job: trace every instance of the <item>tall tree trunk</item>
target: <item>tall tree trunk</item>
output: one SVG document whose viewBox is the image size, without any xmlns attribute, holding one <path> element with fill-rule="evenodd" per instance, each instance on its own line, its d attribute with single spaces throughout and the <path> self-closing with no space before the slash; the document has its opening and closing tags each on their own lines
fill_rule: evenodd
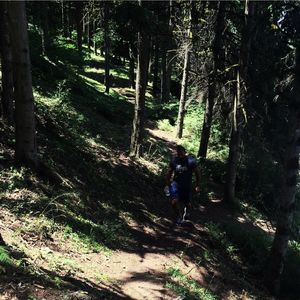
<svg viewBox="0 0 300 300">
<path fill-rule="evenodd" d="M 88 50 L 90 53 L 91 49 L 91 35 L 90 20 L 90 15 L 88 11 L 87 16 L 87 36 Z"/>
<path fill-rule="evenodd" d="M 229 148 L 229 155 L 227 165 L 227 173 L 224 200 L 232 204 L 235 200 L 235 190 L 237 171 L 238 163 L 240 152 L 240 145 L 242 130 L 242 115 L 240 99 L 240 76 L 239 69 L 237 69 L 236 82 L 236 86 L 234 98 L 234 107 L 232 119 L 232 124 L 230 141 Z"/>
<path fill-rule="evenodd" d="M 8 3 L 10 37 L 12 48 L 13 69 L 14 79 L 14 89 L 16 112 L 16 135 L 15 158 L 17 164 L 26 164 L 32 167 L 36 168 L 38 163 L 37 154 L 34 106 L 34 99 L 32 89 L 32 83 L 30 57 L 28 38 L 26 14 L 25 5 L 25 1 L 12 1 Z"/>
<path fill-rule="evenodd" d="M 166 75 L 165 92 L 165 101 L 168 102 L 170 98 L 171 79 L 172 73 L 173 63 L 174 53 L 168 51 L 167 56 L 167 60 Z M 169 49 L 170 51 L 170 46 Z"/>
<path fill-rule="evenodd" d="M 206 158 L 211 128 L 213 116 L 213 110 L 215 102 L 217 84 L 218 80 L 218 75 L 224 68 L 223 64 L 224 60 L 223 38 L 225 25 L 225 11 L 226 1 L 220 1 L 216 20 L 215 35 L 213 43 L 213 68 L 212 73 L 209 77 L 208 94 L 206 102 L 205 112 L 204 117 L 202 128 L 198 157 Z"/>
<path fill-rule="evenodd" d="M 96 29 L 96 21 L 94 18 L 93 23 L 93 41 L 94 55 L 97 55 L 97 49 L 96 36 L 96 32 L 97 34 Z"/>
<path fill-rule="evenodd" d="M 242 103 L 240 93 L 242 84 L 246 84 L 247 80 L 247 72 L 249 61 L 249 56 L 251 44 L 251 38 L 255 24 L 253 19 L 254 13 L 254 1 L 246 1 L 245 5 L 244 24 L 241 41 L 241 46 L 239 56 L 239 64 L 237 68 L 236 91 L 234 104 L 236 105 L 234 110 L 236 114 L 233 118 L 232 130 L 229 148 L 229 155 L 227 165 L 227 170 L 225 188 L 224 200 L 229 203 L 235 203 L 235 188 L 238 162 L 240 154 L 240 144 L 243 128 L 243 109 L 246 103 L 246 99 L 249 98 L 249 93 L 244 92 Z M 250 14 L 252 18 L 248 18 Z"/>
<path fill-rule="evenodd" d="M 51 43 L 50 41 L 49 22 L 48 18 L 49 10 L 49 3 L 45 2 L 46 3 L 41 2 L 40 5 L 40 18 L 41 32 L 42 50 L 42 54 L 45 55 L 47 54 Z"/>
<path fill-rule="evenodd" d="M 129 80 L 132 88 L 135 88 L 135 86 L 134 71 L 135 63 L 133 51 L 133 46 L 131 42 L 129 45 Z"/>
<path fill-rule="evenodd" d="M 66 15 L 67 15 L 66 11 L 66 7 L 64 2 L 63 0 L 59 1 L 61 2 L 61 27 L 63 32 L 63 36 L 66 37 L 67 37 Z"/>
<path fill-rule="evenodd" d="M 71 2 L 67 2 L 66 4 L 67 10 L 66 18 L 67 24 L 66 28 L 67 32 L 67 36 L 71 39 L 72 39 L 72 11 L 71 6 L 72 8 Z"/>
<path fill-rule="evenodd" d="M 179 106 L 177 121 L 176 133 L 176 137 L 180 139 L 181 138 L 182 138 L 183 133 L 184 119 L 185 115 L 185 111 L 187 92 L 188 83 L 189 71 L 189 65 L 191 46 L 190 40 L 191 20 L 191 10 L 193 6 L 192 4 L 192 0 L 190 0 L 189 17 L 189 22 L 187 31 L 186 40 L 184 59 L 183 76 L 182 75 L 181 92 Z"/>
<path fill-rule="evenodd" d="M 156 36 L 155 41 L 154 57 L 153 68 L 153 79 L 152 94 L 154 98 L 156 98 L 158 93 L 158 74 L 159 56 L 159 41 L 158 36 Z"/>
<path fill-rule="evenodd" d="M 137 59 L 136 84 L 136 95 L 134 113 L 133 128 L 131 138 L 130 152 L 130 156 L 139 157 L 141 153 L 141 146 L 144 136 L 144 121 L 145 105 L 145 95 L 147 84 L 149 56 L 150 37 L 143 27 L 138 33 L 137 48 L 138 52 Z M 139 1 L 141 6 L 143 6 L 144 1 Z"/>
<path fill-rule="evenodd" d="M 149 56 L 148 71 L 148 81 L 151 81 L 152 80 L 151 75 L 153 74 L 151 74 L 153 66 L 153 44 L 151 36 L 150 37 L 150 43 Z"/>
<path fill-rule="evenodd" d="M 105 57 L 105 84 L 106 90 L 104 91 L 108 94 L 109 94 L 110 84 L 110 52 L 109 54 L 110 49 L 110 45 L 109 28 L 108 19 L 109 21 L 109 4 L 108 2 L 104 2 L 104 37 Z"/>
<path fill-rule="evenodd" d="M 167 98 L 166 94 L 166 90 L 167 72 L 167 49 L 165 43 L 165 41 L 162 45 L 161 56 L 161 73 L 160 82 L 161 88 L 160 86 L 161 94 L 161 101 L 162 103 L 166 102 L 166 98 Z"/>
<path fill-rule="evenodd" d="M 266 272 L 265 281 L 267 286 L 273 295 L 278 296 L 280 291 L 280 281 L 284 266 L 285 259 L 288 247 L 288 243 L 290 236 L 292 220 L 295 209 L 295 197 L 298 174 L 299 174 L 300 132 L 300 46 L 298 45 L 296 52 L 296 60 L 294 86 L 292 98 L 292 101 L 289 100 L 289 131 L 287 144 L 285 154 L 285 173 L 283 179 L 283 186 L 279 201 L 280 201 L 280 205 L 275 235 L 271 250 L 269 264 Z"/>
<path fill-rule="evenodd" d="M 11 47 L 9 34 L 8 15 L 7 3 L 7 1 L 0 2 L 0 43 L 1 47 L 0 49 L 1 55 L 2 81 L 2 89 L 1 100 L 3 117 L 9 124 L 13 124 L 13 81 L 12 58 Z"/>
<path fill-rule="evenodd" d="M 209 78 L 208 94 L 207 97 L 205 111 L 201 135 L 200 145 L 198 153 L 198 157 L 206 158 L 209 140 L 213 116 L 213 109 L 215 100 L 216 92 L 216 79 L 214 75 L 210 75 Z"/>
<path fill-rule="evenodd" d="M 189 68 L 189 60 L 190 54 L 189 43 L 186 47 L 185 51 L 184 62 L 183 74 L 181 88 L 181 92 L 177 122 L 176 137 L 178 138 L 182 138 L 183 132 L 183 128 L 185 112 L 185 108 L 187 93 L 188 78 Z"/>
<path fill-rule="evenodd" d="M 170 16 L 171 2 L 169 1 L 165 1 L 162 8 L 162 18 L 163 26 L 162 30 L 161 61 L 161 102 L 163 103 L 168 102 L 169 98 L 170 84 L 170 78 L 168 78 L 170 74 L 170 72 L 168 72 L 168 51 L 170 48 L 171 41 L 170 20 L 171 14 Z"/>
<path fill-rule="evenodd" d="M 75 3 L 74 1 L 76 11 L 75 12 L 76 25 L 77 37 L 77 48 L 80 55 L 82 54 L 82 50 L 83 28 L 83 2 L 81 1 L 76 1 Z"/>
</svg>

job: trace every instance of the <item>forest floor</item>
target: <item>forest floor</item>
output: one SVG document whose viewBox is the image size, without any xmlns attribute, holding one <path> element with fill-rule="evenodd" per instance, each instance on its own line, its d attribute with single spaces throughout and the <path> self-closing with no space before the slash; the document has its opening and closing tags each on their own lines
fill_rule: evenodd
<svg viewBox="0 0 300 300">
<path fill-rule="evenodd" d="M 82 251 L 74 246 L 74 242 L 64 238 L 54 230 L 49 236 L 48 224 L 35 216 L 18 216 L 5 207 L 1 207 L 0 229 L 4 239 L 9 246 L 13 257 L 22 259 L 20 264 L 31 270 L 21 271 L 16 268 L 9 268 L 2 277 L 0 285 L 0 299 L 54 299 L 244 299 L 269 299 L 262 287 L 259 278 L 248 278 L 247 271 L 248 267 L 240 259 L 234 249 L 227 251 L 230 246 L 217 238 L 223 234 L 212 224 L 229 223 L 237 223 L 241 231 L 245 227 L 270 233 L 266 222 L 254 224 L 243 214 L 234 212 L 223 205 L 221 199 L 221 187 L 212 183 L 211 200 L 204 205 L 200 204 L 195 197 L 192 221 L 183 226 L 177 227 L 173 226 L 170 205 L 161 192 L 164 181 L 158 186 L 153 186 L 155 193 L 151 196 L 142 193 L 141 199 L 133 201 L 130 212 L 139 218 L 124 217 L 128 225 L 129 237 L 134 240 L 126 247 L 113 251 L 106 249 L 100 252 Z M 154 138 L 164 142 L 167 147 L 172 147 L 174 141 L 170 135 L 158 129 L 148 129 Z M 141 182 L 139 172 L 119 174 L 119 176 L 130 176 L 130 181 L 139 185 L 140 190 L 149 191 L 148 182 Z M 11 201 L 20 201 L 21 195 L 26 190 L 20 190 L 9 196 Z M 128 165 L 136 163 L 125 157 L 110 157 Z M 40 227 L 34 230 L 34 226 Z"/>
<path fill-rule="evenodd" d="M 148 98 L 149 117 L 156 117 L 148 123 L 147 138 L 143 158 L 135 160 L 128 157 L 133 107 L 134 91 L 128 88 L 127 69 L 122 67 L 112 70 L 113 86 L 109 95 L 104 95 L 103 74 L 103 58 L 79 58 L 75 46 L 63 40 L 58 42 L 54 55 L 45 58 L 38 55 L 38 51 L 32 45 L 34 91 L 36 104 L 39 154 L 48 167 L 48 171 L 43 174 L 36 174 L 25 168 L 13 167 L 13 152 L 14 142 L 13 129 L 1 124 L 0 131 L 0 228 L 6 247 L 0 246 L 0 299 L 4 300 L 139 299 L 200 299 L 204 300 L 223 299 L 271 299 L 263 287 L 261 267 L 265 262 L 273 232 L 272 226 L 254 209 L 244 203 L 241 209 L 227 208 L 222 201 L 222 184 L 210 176 L 219 170 L 208 172 L 203 169 L 201 193 L 193 197 L 194 208 L 191 221 L 180 227 L 173 227 L 170 203 L 163 194 L 167 162 L 176 141 L 171 132 L 158 129 L 156 122 L 160 107 L 154 110 Z"/>
</svg>

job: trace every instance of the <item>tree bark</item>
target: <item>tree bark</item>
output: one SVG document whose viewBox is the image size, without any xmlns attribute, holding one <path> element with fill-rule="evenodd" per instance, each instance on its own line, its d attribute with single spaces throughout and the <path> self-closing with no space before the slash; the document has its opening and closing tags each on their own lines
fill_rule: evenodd
<svg viewBox="0 0 300 300">
<path fill-rule="evenodd" d="M 237 68 L 236 88 L 234 105 L 235 105 L 234 113 L 231 136 L 229 148 L 229 155 L 227 165 L 227 170 L 225 188 L 224 200 L 229 203 L 233 203 L 236 201 L 235 196 L 235 186 L 236 182 L 238 161 L 240 156 L 240 143 L 244 125 L 243 122 L 243 109 L 246 103 L 246 99 L 250 97 L 248 93 L 244 93 L 242 103 L 240 94 L 241 90 L 241 84 L 247 83 L 247 73 L 251 43 L 251 36 L 255 23 L 253 19 L 254 13 L 254 1 L 247 1 L 245 5 L 244 24 L 241 41 L 241 46 L 239 56 L 239 64 Z"/>
<path fill-rule="evenodd" d="M 179 106 L 177 121 L 176 133 L 176 137 L 180 139 L 181 138 L 182 138 L 183 133 L 184 119 L 185 115 L 185 111 L 187 92 L 188 83 L 189 71 L 189 65 L 191 46 L 190 35 L 191 25 L 191 18 L 192 0 L 188 3 L 190 3 L 189 14 L 189 23 L 187 31 L 185 50 L 184 58 L 183 77 L 182 75 L 181 92 Z"/>
<path fill-rule="evenodd" d="M 49 3 L 45 2 L 46 3 L 41 2 L 40 4 L 39 2 L 40 20 L 41 37 L 42 47 L 42 54 L 45 55 L 47 54 L 51 44 L 50 38 L 49 25 L 48 17 L 49 11 Z"/>
<path fill-rule="evenodd" d="M 16 121 L 15 119 L 16 127 L 15 135 L 16 133 L 15 159 L 17 164 L 24 164 L 36 168 L 38 163 L 37 154 L 34 107 L 34 101 L 32 89 L 32 83 L 30 57 L 28 38 L 26 14 L 25 5 L 25 1 L 12 1 L 8 3 L 9 27 L 12 49 L 13 68 L 14 80 L 14 91 L 16 111 Z"/>
<path fill-rule="evenodd" d="M 226 202 L 230 203 L 234 203 L 235 199 L 235 190 L 237 171 L 238 163 L 240 152 L 240 145 L 242 130 L 242 121 L 240 97 L 240 80 L 239 69 L 237 69 L 236 82 L 236 88 L 234 98 L 234 106 L 232 120 L 232 124 L 230 141 L 229 148 L 229 155 L 227 165 L 227 173 L 224 198 Z"/>
<path fill-rule="evenodd" d="M 91 41 L 91 35 L 92 31 L 91 33 L 90 22 L 90 15 L 88 11 L 87 16 L 87 33 L 88 49 L 89 53 L 91 50 L 91 46 L 92 42 Z"/>
<path fill-rule="evenodd" d="M 163 24 L 162 32 L 161 55 L 161 103 L 165 103 L 169 101 L 170 91 L 170 79 L 171 75 L 169 67 L 169 60 L 170 56 L 168 52 L 171 46 L 171 31 L 170 27 L 171 17 L 171 11 L 172 1 L 165 1 L 162 8 L 162 18 Z"/>
<path fill-rule="evenodd" d="M 1 47 L 0 49 L 1 55 L 2 81 L 2 92 L 1 97 L 2 111 L 3 117 L 9 124 L 13 124 L 14 120 L 13 119 L 13 81 L 12 58 L 11 47 L 9 34 L 8 15 L 7 3 L 8 2 L 4 1 L 0 3 L 0 43 Z"/>
<path fill-rule="evenodd" d="M 218 80 L 218 75 L 224 68 L 224 58 L 223 51 L 224 53 L 223 44 L 223 39 L 225 24 L 225 11 L 226 1 L 220 1 L 216 20 L 215 35 L 213 43 L 213 68 L 212 73 L 209 77 L 208 94 L 206 102 L 205 112 L 204 117 L 202 128 L 198 157 L 206 158 L 211 128 L 213 116 L 213 112 L 215 101 L 217 84 Z"/>
<path fill-rule="evenodd" d="M 67 15 L 65 3 L 63 0 L 61 0 L 61 24 L 62 28 L 61 26 L 63 32 L 63 36 L 66 37 L 68 36 L 67 31 L 67 26 L 66 17 Z"/>
<path fill-rule="evenodd" d="M 109 3 L 105 1 L 104 4 L 104 37 L 105 57 L 105 84 L 106 90 L 104 91 L 108 94 L 109 94 L 110 84 L 110 52 L 109 54 L 110 49 L 110 45 L 109 28 L 109 23 L 108 25 L 109 16 L 108 18 L 109 12 Z"/>
<path fill-rule="evenodd" d="M 190 54 L 189 43 L 186 47 L 185 51 L 184 62 L 183 74 L 181 88 L 181 92 L 177 122 L 176 137 L 178 138 L 182 138 L 183 132 L 183 128 L 185 112 L 185 108 L 187 93 L 188 78 L 189 68 L 189 60 Z"/>
<path fill-rule="evenodd" d="M 166 90 L 167 72 L 167 49 L 165 43 L 163 43 L 161 53 L 161 76 L 160 80 L 161 86 L 160 91 L 161 89 L 161 101 L 162 103 L 166 102 L 166 98 L 167 98 L 166 94 Z"/>
<path fill-rule="evenodd" d="M 275 235 L 272 246 L 270 255 L 269 264 L 266 272 L 265 281 L 268 288 L 273 295 L 278 296 L 280 291 L 280 285 L 281 275 L 283 271 L 285 259 L 288 247 L 288 242 L 290 238 L 291 227 L 295 208 L 295 197 L 297 181 L 299 170 L 300 137 L 300 46 L 298 46 L 296 52 L 296 60 L 294 86 L 293 100 L 289 102 L 289 131 L 287 144 L 285 154 L 285 173 L 283 177 L 282 190 L 279 201 L 280 205 Z"/>
<path fill-rule="evenodd" d="M 150 39 L 149 35 L 145 30 L 145 28 L 141 28 L 138 33 L 137 48 L 138 52 L 137 59 L 136 84 L 136 95 L 134 113 L 133 128 L 131 138 L 130 152 L 130 156 L 137 157 L 141 156 L 141 146 L 144 136 L 144 128 L 145 98 L 145 94 L 147 85 L 148 75 L 149 53 Z M 144 2 L 140 1 L 140 5 L 144 7 Z"/>
<path fill-rule="evenodd" d="M 96 21 L 94 18 L 93 23 L 93 41 L 94 55 L 97 55 L 97 49 L 96 36 L 97 32 L 96 31 Z"/>
<path fill-rule="evenodd" d="M 68 36 L 71 40 L 72 38 L 72 15 L 71 2 L 68 2 L 66 3 L 67 7 L 66 5 L 67 10 L 66 19 L 67 23 L 66 27 L 67 33 L 67 38 Z"/>
<path fill-rule="evenodd" d="M 158 74 L 159 56 L 159 41 L 158 36 L 156 36 L 155 41 L 154 57 L 153 68 L 153 79 L 152 94 L 154 98 L 156 98 L 159 90 L 158 89 Z"/>
<path fill-rule="evenodd" d="M 133 51 L 133 46 L 131 42 L 129 45 L 129 80 L 132 88 L 135 88 L 134 69 L 135 67 L 135 61 Z"/>
<path fill-rule="evenodd" d="M 213 116 L 213 111 L 216 93 L 216 80 L 212 74 L 210 77 L 209 75 L 209 80 L 208 93 L 206 103 L 204 118 L 202 127 L 200 144 L 198 153 L 198 157 L 206 158 L 209 140 Z"/>
<path fill-rule="evenodd" d="M 77 48 L 80 55 L 82 54 L 82 47 L 83 29 L 83 2 L 81 1 L 76 1 L 75 3 L 74 1 L 76 12 L 75 10 L 76 17 L 75 15 L 76 21 L 77 40 Z"/>
</svg>

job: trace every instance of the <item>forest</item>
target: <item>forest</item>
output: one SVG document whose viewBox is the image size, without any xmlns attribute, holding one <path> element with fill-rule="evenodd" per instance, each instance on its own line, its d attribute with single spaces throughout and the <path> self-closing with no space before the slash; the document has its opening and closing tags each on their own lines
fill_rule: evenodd
<svg viewBox="0 0 300 300">
<path fill-rule="evenodd" d="M 230 300 L 270 299 L 300 300 L 300 188 L 299 175 L 300 129 L 300 1 L 277 1 L 233 0 L 229 1 L 183 0 L 153 1 L 149 0 L 21 1 L 0 1 L 0 284 L 0 299 L 15 300 L 173 299 Z M 200 170 L 200 192 L 193 191 L 191 201 L 191 220 L 178 226 L 174 224 L 170 200 L 164 193 L 168 169 L 177 145 L 183 146 Z"/>
</svg>

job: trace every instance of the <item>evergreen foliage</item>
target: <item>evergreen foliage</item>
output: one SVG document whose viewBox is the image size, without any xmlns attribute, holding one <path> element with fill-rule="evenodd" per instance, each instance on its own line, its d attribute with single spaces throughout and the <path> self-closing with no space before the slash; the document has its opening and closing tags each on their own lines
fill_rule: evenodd
<svg viewBox="0 0 300 300">
<path fill-rule="evenodd" d="M 297 299 L 300 261 L 298 155 L 291 158 L 291 141 L 297 133 L 300 94 L 299 90 L 300 8 L 298 1 L 173 1 L 53 1 L 24 3 L 3 1 L 0 5 L 1 97 L 0 178 L 1 208 L 23 219 L 22 229 L 15 236 L 33 235 L 46 240 L 56 234 L 61 241 L 68 241 L 79 251 L 108 253 L 117 249 L 135 249 L 133 234 L 129 224 L 136 204 L 145 197 L 156 198 L 169 158 L 168 146 L 173 147 L 173 141 L 183 145 L 191 155 L 199 156 L 203 187 L 198 200 L 205 206 L 215 202 L 215 189 L 220 199 L 224 198 L 232 211 L 242 214 L 254 225 L 261 220 L 275 229 L 272 234 L 252 228 L 242 232 L 240 223 L 208 221 L 205 228 L 213 244 L 232 262 L 244 261 L 248 269 L 246 275 L 259 275 L 262 279 L 275 258 L 274 253 L 280 253 L 278 267 L 286 263 L 284 270 L 277 268 L 278 278 L 266 284 L 272 294 L 280 295 L 279 277 L 282 276 L 282 293 L 292 299 Z M 176 267 L 168 270 L 170 278 L 166 286 L 183 298 L 217 299 L 216 289 L 211 292 L 186 276 Z M 13 263 L 8 249 L 0 245 L 0 272 Z M 52 256 L 47 262 L 56 268 L 65 264 L 72 267 L 72 262 Z M 164 132 L 166 140 L 155 139 L 150 132 L 154 127 Z M 138 208 L 144 219 L 155 221 L 158 217 L 146 212 L 142 205 Z M 54 276 L 51 280 L 61 287 L 61 279 Z M 137 173 L 140 178 L 138 183 L 132 179 Z M 294 141 L 296 153 L 300 141 Z M 14 203 L 13 197 L 23 199 Z"/>
</svg>

